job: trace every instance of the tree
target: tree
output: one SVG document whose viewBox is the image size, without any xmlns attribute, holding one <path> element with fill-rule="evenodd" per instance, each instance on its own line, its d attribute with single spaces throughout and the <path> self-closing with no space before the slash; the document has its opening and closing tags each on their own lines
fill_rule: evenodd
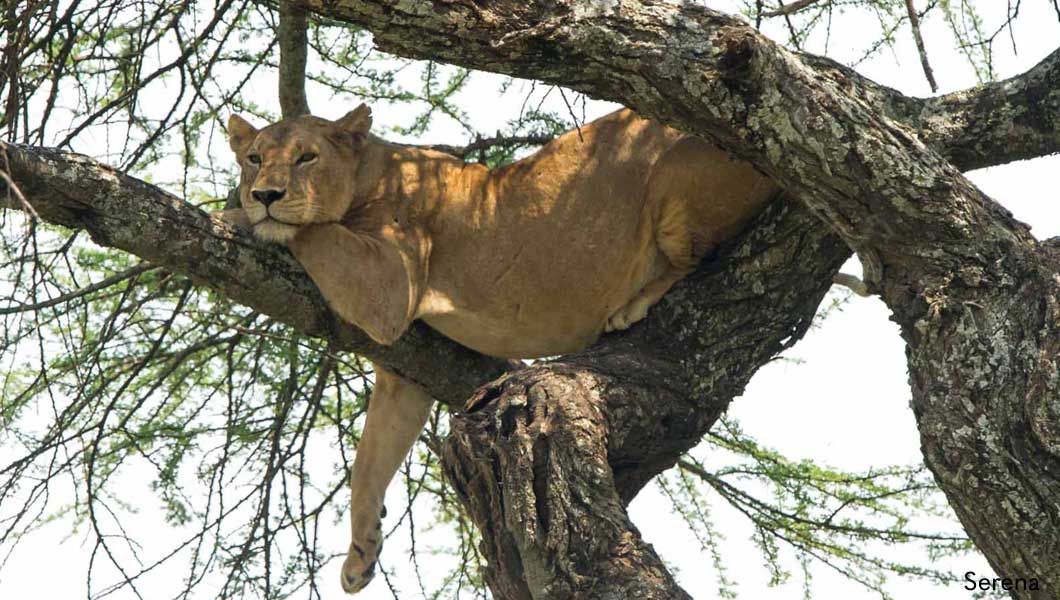
<svg viewBox="0 0 1060 600">
<path fill-rule="evenodd" d="M 9 340 L 40 345 L 39 358 L 5 380 L 4 424 L 23 423 L 30 397 L 69 395 L 39 432 L 22 431 L 29 452 L 7 466 L 0 498 L 15 497 L 20 479 L 46 483 L 73 463 L 84 470 L 87 501 L 74 509 L 99 534 L 96 550 L 122 570 L 120 552 L 104 531 L 110 505 L 105 486 L 127 456 L 137 454 L 158 465 L 158 491 L 178 524 L 193 520 L 176 472 L 188 448 L 213 438 L 218 455 L 202 463 L 219 503 L 196 517 L 204 534 L 218 536 L 208 559 L 197 555 L 185 584 L 191 589 L 216 553 L 227 559 L 226 596 L 259 584 L 270 596 L 306 579 L 312 588 L 321 562 L 309 524 L 342 486 L 320 490 L 318 505 L 269 517 L 282 483 L 306 491 L 305 450 L 315 426 L 333 422 L 342 451 L 357 434 L 343 425 L 363 406 L 364 374 L 357 357 L 371 358 L 425 386 L 437 399 L 465 410 L 426 435 L 452 487 L 434 492 L 448 508 L 457 500 L 479 530 L 484 578 L 496 597 L 681 597 L 686 595 L 625 515 L 624 504 L 701 439 L 758 368 L 803 336 L 838 267 L 854 248 L 865 268 L 867 285 L 887 302 L 903 331 L 926 464 L 976 546 L 1003 577 L 1037 577 L 1042 590 L 1014 592 L 1020 598 L 1052 598 L 1060 587 L 1058 488 L 1054 252 L 966 180 L 960 171 L 1055 152 L 1060 144 L 1060 53 L 1012 80 L 930 99 L 908 98 L 830 60 L 784 49 L 741 20 L 691 4 L 357 2 L 304 3 L 311 14 L 373 31 L 376 46 L 394 54 L 525 77 L 621 102 L 650 117 L 711 139 L 782 183 L 792 199 L 772 207 L 709 264 L 674 290 L 643 325 L 576 355 L 524 367 L 475 355 L 420 325 L 392 347 L 381 347 L 333 316 L 290 256 L 212 223 L 193 206 L 122 173 L 165 161 L 157 141 L 173 129 L 182 132 L 184 177 L 177 187 L 187 199 L 204 198 L 187 177 L 203 127 L 237 98 L 212 82 L 226 65 L 266 66 L 272 50 L 232 45 L 228 39 L 269 25 L 251 4 L 221 3 L 201 30 L 186 30 L 191 4 L 146 11 L 139 26 L 80 36 L 93 16 L 74 2 L 66 13 L 42 5 L 7 11 L 4 71 L 9 139 L 4 170 L 9 204 L 144 260 L 79 248 L 76 260 L 111 274 L 86 287 L 63 264 L 75 239 L 32 225 L 9 264 L 11 290 L 72 289 L 4 311 L 31 316 L 4 331 Z M 130 132 L 120 171 L 43 144 L 47 125 L 29 126 L 34 91 L 73 77 L 89 95 L 93 73 L 114 73 L 113 84 L 92 101 L 99 105 L 57 142 L 62 147 L 104 121 Z M 213 532 L 234 502 L 223 498 L 226 468 L 239 458 L 260 462 L 264 477 L 235 506 L 254 500 L 253 517 L 235 545 Z M 150 82 L 172 76 L 195 98 L 152 123 L 137 113 L 137 97 Z M 554 117 L 539 113 L 495 143 L 471 142 L 488 161 L 561 128 Z M 309 46 L 349 67 L 365 36 L 319 23 L 309 31 Z M 424 68 L 426 115 L 407 128 L 417 133 L 435 110 L 461 115 L 449 100 L 464 70 L 441 85 L 434 62 Z M 146 74 L 143 49 L 170 31 L 180 43 L 177 59 Z M 305 553 L 283 567 L 271 565 L 271 540 L 285 530 L 299 534 Z M 55 360 L 36 331 L 86 331 L 65 358 Z M 5 528 L 17 537 L 49 488 L 39 482 Z M 388 76 L 373 71 L 362 96 L 413 99 Z M 187 431 L 182 426 L 219 399 L 228 404 L 216 430 Z M 926 77 L 933 81 L 917 15 L 908 1 L 899 13 L 912 24 Z M 989 34 L 968 50 L 985 79 L 990 79 Z M 832 2 L 794 2 L 774 15 L 786 23 L 798 10 L 828 10 Z M 107 314 L 69 303 L 87 296 L 112 307 Z M 253 384 L 271 386 L 273 402 L 257 405 Z M 718 477 L 685 459 L 684 471 L 709 481 Z M 261 547 L 264 578 L 247 575 Z M 798 49 L 807 32 L 792 26 L 790 43 Z M 138 574 L 122 571 L 122 584 L 135 588 Z M 42 112 L 59 110 L 48 96 Z"/>
</svg>

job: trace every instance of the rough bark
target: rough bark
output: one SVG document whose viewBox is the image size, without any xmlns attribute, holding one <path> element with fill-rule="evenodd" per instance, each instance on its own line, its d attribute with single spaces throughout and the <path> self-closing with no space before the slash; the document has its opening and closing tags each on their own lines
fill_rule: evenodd
<svg viewBox="0 0 1060 600">
<path fill-rule="evenodd" d="M 1055 111 L 1034 123 L 1037 110 L 1056 111 L 1056 53 L 1017 85 L 1002 85 L 930 103 L 907 102 L 943 111 L 958 131 L 935 125 L 928 112 L 920 140 L 914 128 L 894 121 L 891 110 L 865 101 L 856 79 L 825 75 L 736 19 L 689 3 L 615 3 L 560 0 L 546 3 L 504 2 L 341 1 L 309 4 L 313 9 L 372 29 L 380 48 L 407 56 L 424 57 L 561 84 L 627 105 L 646 115 L 708 138 L 758 166 L 819 215 L 859 253 L 869 279 L 893 311 L 907 342 L 915 412 L 921 430 L 925 459 L 974 541 L 1001 576 L 1038 578 L 1043 590 L 1014 593 L 1020 598 L 1053 598 L 1060 587 L 1060 439 L 1055 424 L 1060 412 L 1057 370 L 1056 262 L 1051 252 L 1040 248 L 1023 225 L 970 184 L 950 162 L 924 142 L 964 139 L 969 152 L 948 154 L 966 167 L 981 166 L 984 154 L 997 152 L 1002 159 L 1057 150 Z M 1009 112 L 984 121 L 984 130 L 961 114 Z M 1031 144 L 1012 143 L 1021 131 L 1030 131 Z"/>
<path fill-rule="evenodd" d="M 799 55 L 803 62 L 816 70 L 819 76 L 831 78 L 839 87 L 850 89 L 882 114 L 908 127 L 920 141 L 940 154 L 960 170 L 965 171 L 1048 155 L 1060 151 L 1060 79 L 1060 50 L 1056 50 L 1026 72 L 1008 79 L 930 98 L 909 97 L 865 78 L 851 69 L 825 57 L 805 54 Z"/>
<path fill-rule="evenodd" d="M 482 548 L 488 563 L 486 576 L 494 597 L 514 600 L 536 598 L 669 599 L 690 598 L 675 582 L 651 546 L 645 543 L 627 517 L 608 464 L 608 420 L 600 394 L 609 387 L 606 380 L 587 371 L 549 368 L 520 373 L 503 382 L 503 395 L 484 410 L 467 416 L 449 437 L 443 456 L 446 471 L 483 536 Z"/>
<path fill-rule="evenodd" d="M 972 169 L 1042 156 L 1060 151 L 1060 50 L 1053 52 L 1028 72 L 1009 79 L 921 101 L 914 122 L 920 138 L 933 147 L 946 147 L 952 150 L 942 155 L 963 169 Z"/>
</svg>

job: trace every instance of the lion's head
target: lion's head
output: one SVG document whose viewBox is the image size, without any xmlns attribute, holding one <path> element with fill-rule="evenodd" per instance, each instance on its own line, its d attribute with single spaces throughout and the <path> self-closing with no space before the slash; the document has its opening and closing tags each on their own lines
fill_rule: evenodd
<svg viewBox="0 0 1060 600">
<path fill-rule="evenodd" d="M 278 122 L 259 130 L 237 115 L 231 115 L 228 124 L 230 146 L 235 153 L 242 170 L 239 192 L 241 203 L 257 237 L 282 244 L 291 239 L 302 225 L 311 223 L 334 222 L 341 220 L 349 208 L 353 198 L 355 173 L 360 153 L 371 125 L 371 110 L 363 104 L 335 122 L 311 116 L 303 116 Z"/>
</svg>

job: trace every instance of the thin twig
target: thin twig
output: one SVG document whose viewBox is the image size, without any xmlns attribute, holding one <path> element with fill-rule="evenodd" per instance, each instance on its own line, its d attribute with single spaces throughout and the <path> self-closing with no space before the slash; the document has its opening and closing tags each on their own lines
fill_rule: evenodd
<svg viewBox="0 0 1060 600">
<path fill-rule="evenodd" d="M 784 12 L 786 6 L 782 0 L 777 0 L 780 7 L 778 10 L 783 17 L 786 25 L 789 31 L 791 42 L 795 49 L 801 52 L 802 49 L 799 40 L 798 32 L 795 27 L 790 17 L 790 13 Z"/>
<path fill-rule="evenodd" d="M 4 315 L 38 310 L 61 304 L 106 288 L 125 280 L 139 275 L 157 267 L 147 263 L 141 263 L 137 265 L 101 280 L 95 283 L 44 301 L 30 304 L 21 304 L 13 306 L 0 307 L 0 315 Z"/>
<path fill-rule="evenodd" d="M 820 1 L 821 0 L 797 0 L 788 5 L 781 4 L 779 8 L 761 14 L 762 17 L 766 17 L 787 16 L 806 8 L 807 8 Z"/>
<path fill-rule="evenodd" d="M 906 0 L 906 4 L 908 15 L 924 73 L 929 83 L 932 93 L 937 92 L 937 86 L 927 55 L 919 24 L 919 18 L 916 10 L 913 4 L 913 0 Z"/>
<path fill-rule="evenodd" d="M 572 119 L 579 137 L 579 141 L 583 141 L 581 128 L 581 124 L 574 112 L 570 102 L 566 98 L 563 88 L 560 86 L 559 90 L 562 99 L 567 108 L 568 112 Z"/>
<path fill-rule="evenodd" d="M 542 145 L 554 140 L 554 135 L 536 135 L 514 136 L 507 137 L 500 135 L 487 138 L 479 138 L 467 145 L 461 146 L 439 144 L 419 146 L 423 148 L 448 153 L 463 159 L 477 151 L 499 146 L 509 146 Z"/>
<path fill-rule="evenodd" d="M 872 297 L 871 291 L 867 284 L 857 277 L 849 274 L 840 272 L 835 275 L 832 283 L 846 287 L 856 294 L 863 297 Z"/>
</svg>

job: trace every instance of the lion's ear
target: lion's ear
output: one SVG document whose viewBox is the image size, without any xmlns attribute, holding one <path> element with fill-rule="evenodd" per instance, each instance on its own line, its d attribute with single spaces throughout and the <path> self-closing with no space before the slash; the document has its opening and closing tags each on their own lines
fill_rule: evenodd
<svg viewBox="0 0 1060 600">
<path fill-rule="evenodd" d="M 227 129 L 229 136 L 230 148 L 239 156 L 253 141 L 258 132 L 258 130 L 240 116 L 232 114 L 228 121 Z"/>
<path fill-rule="evenodd" d="M 335 122 L 338 127 L 349 133 L 353 136 L 355 143 L 360 144 L 366 138 L 372 124 L 371 110 L 366 104 L 362 104 Z"/>
</svg>

